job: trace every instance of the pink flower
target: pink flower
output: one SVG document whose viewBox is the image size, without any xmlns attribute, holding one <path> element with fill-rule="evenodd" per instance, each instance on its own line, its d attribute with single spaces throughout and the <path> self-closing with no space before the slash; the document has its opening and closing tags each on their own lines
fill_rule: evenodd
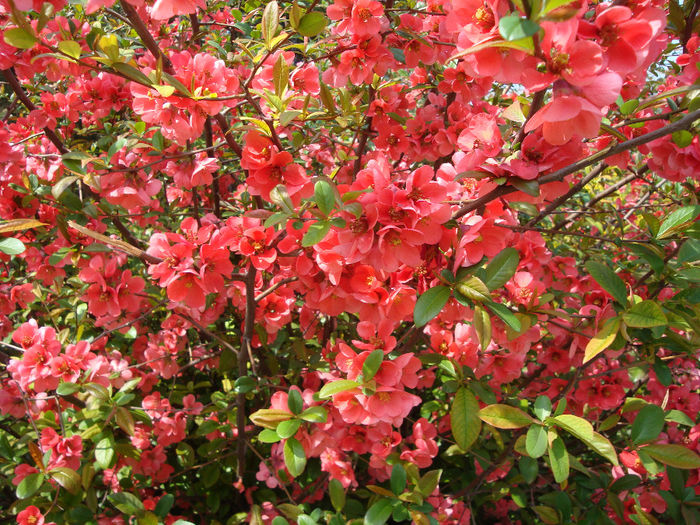
<svg viewBox="0 0 700 525">
<path fill-rule="evenodd" d="M 564 145 L 576 135 L 586 138 L 592 138 L 598 135 L 603 114 L 600 109 L 584 98 L 573 95 L 563 95 L 556 98 L 537 112 L 526 124 L 525 131 L 530 132 L 542 126 L 542 132 L 546 141 L 553 145 Z"/>
<path fill-rule="evenodd" d="M 17 515 L 17 525 L 44 525 L 45 521 L 44 516 L 36 506 L 31 505 L 22 511 Z"/>
<path fill-rule="evenodd" d="M 163 20 L 168 19 L 176 15 L 187 15 L 196 12 L 197 8 L 206 9 L 206 2 L 203 0 L 156 0 L 151 9 L 151 17 L 156 20 Z"/>
</svg>

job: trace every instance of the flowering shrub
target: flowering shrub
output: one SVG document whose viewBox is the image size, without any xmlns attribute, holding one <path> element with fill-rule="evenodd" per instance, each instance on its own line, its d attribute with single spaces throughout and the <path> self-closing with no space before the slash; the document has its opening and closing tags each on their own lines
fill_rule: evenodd
<svg viewBox="0 0 700 525">
<path fill-rule="evenodd" d="M 525 0 L 357 0 L 273 2 L 0 0 L 0 114 L 0 520 L 31 524 L 367 523 L 696 523 L 700 501 L 700 231 L 698 217 L 700 69 L 698 2 Z"/>
</svg>

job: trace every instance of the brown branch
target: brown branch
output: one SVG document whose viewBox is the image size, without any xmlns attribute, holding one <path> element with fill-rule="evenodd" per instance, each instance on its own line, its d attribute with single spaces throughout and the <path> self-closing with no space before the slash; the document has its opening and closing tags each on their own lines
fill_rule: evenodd
<svg viewBox="0 0 700 525">
<path fill-rule="evenodd" d="M 689 128 L 700 116 L 700 110 L 695 110 L 676 121 L 656 130 L 634 138 L 608 147 L 590 156 L 552 173 L 540 177 L 537 182 L 541 184 L 563 180 L 567 176 L 583 169 L 611 156 L 627 151 L 683 129 Z M 452 220 L 455 220 L 501 196 L 518 191 L 515 187 L 508 185 L 498 187 L 479 198 L 464 205 L 452 215 Z"/>
<path fill-rule="evenodd" d="M 555 225 L 553 229 L 556 230 L 560 229 L 569 224 L 585 211 L 586 209 L 590 208 L 605 198 L 614 193 L 643 174 L 648 170 L 648 166 L 644 166 L 637 172 L 629 175 L 621 179 L 596 195 L 580 210 L 576 210 L 570 213 L 562 222 Z"/>
<path fill-rule="evenodd" d="M 603 163 L 594 170 L 584 177 L 577 183 L 571 187 L 569 191 L 554 200 L 534 218 L 526 224 L 528 227 L 532 227 L 554 211 L 570 198 L 577 193 L 587 184 L 603 172 L 607 165 Z"/>
<path fill-rule="evenodd" d="M 228 146 L 240 157 L 242 156 L 242 150 L 241 146 L 237 143 L 231 133 L 227 120 L 223 114 L 219 113 L 214 117 L 221 131 Z"/>
<path fill-rule="evenodd" d="M 275 291 L 279 288 L 284 285 L 298 280 L 298 277 L 294 276 L 295 277 L 290 277 L 283 279 L 271 286 L 266 290 L 262 292 L 255 297 L 255 302 L 259 301 L 263 298 L 269 295 Z"/>
<path fill-rule="evenodd" d="M 17 97 L 29 111 L 34 111 L 36 107 L 29 98 L 19 82 L 19 81 L 12 69 L 2 70 L 3 75 Z M 68 149 L 65 146 L 62 140 L 52 129 L 45 127 L 43 130 L 45 135 L 54 145 L 61 154 L 68 153 Z"/>
<path fill-rule="evenodd" d="M 527 124 L 534 114 L 542 108 L 546 91 L 546 89 L 542 89 L 544 90 L 537 91 L 533 96 L 532 102 L 526 119 L 523 123 L 514 141 L 514 145 L 515 144 L 521 143 L 524 138 L 525 134 L 525 128 Z"/>
<path fill-rule="evenodd" d="M 168 74 L 173 74 L 174 70 L 171 61 L 163 52 L 160 48 L 152 35 L 134 7 L 125 0 L 121 0 L 121 5 L 132 26 L 139 36 L 143 44 L 156 59 L 162 60 L 163 68 Z"/>
<path fill-rule="evenodd" d="M 238 376 L 243 377 L 248 375 L 247 370 L 247 365 L 249 354 L 251 351 L 251 344 L 254 333 L 254 328 L 256 304 L 255 299 L 255 287 L 256 271 L 255 267 L 251 264 L 246 275 L 245 283 L 246 295 L 246 307 L 244 325 L 244 329 L 241 341 L 241 346 L 237 353 L 238 367 Z M 237 455 L 238 460 L 237 469 L 237 476 L 242 479 L 245 469 L 245 462 L 246 442 L 244 438 L 245 434 L 246 415 L 245 410 L 245 394 L 239 393 L 236 398 L 237 412 L 237 428 L 238 432 Z M 251 365 L 253 365 L 252 358 Z"/>
<path fill-rule="evenodd" d="M 372 116 L 368 116 L 366 119 L 366 126 L 364 131 L 362 131 L 358 144 L 356 155 L 356 159 L 353 166 L 353 174 L 356 175 L 360 170 L 362 166 L 362 159 L 372 127 Z M 369 92 L 368 111 L 374 97 L 374 88 L 370 87 Z"/>
</svg>

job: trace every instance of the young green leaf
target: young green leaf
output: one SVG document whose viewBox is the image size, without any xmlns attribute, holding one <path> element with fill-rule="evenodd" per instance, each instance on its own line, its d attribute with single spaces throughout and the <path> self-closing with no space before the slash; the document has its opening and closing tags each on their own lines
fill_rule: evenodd
<svg viewBox="0 0 700 525">
<path fill-rule="evenodd" d="M 526 436 L 526 451 L 531 458 L 538 458 L 542 456 L 546 453 L 548 444 L 547 435 L 547 431 L 544 426 L 536 425 L 532 425 L 528 430 Z"/>
<path fill-rule="evenodd" d="M 558 437 L 553 440 L 549 450 L 550 465 L 554 478 L 557 483 L 561 483 L 567 479 L 569 475 L 569 459 L 567 451 L 563 440 Z"/>
<path fill-rule="evenodd" d="M 586 363 L 608 348 L 614 341 L 618 333 L 621 323 L 619 317 L 615 317 L 605 321 L 602 327 L 594 337 L 587 344 L 584 354 L 583 363 Z"/>
<path fill-rule="evenodd" d="M 509 405 L 501 404 L 493 404 L 482 408 L 478 413 L 479 418 L 486 423 L 497 428 L 504 429 L 515 429 L 527 426 L 536 422 L 533 418 L 518 408 Z"/>
<path fill-rule="evenodd" d="M 113 458 L 114 460 L 115 453 L 114 449 L 115 445 L 114 439 L 111 435 L 100 440 L 97 444 L 94 452 L 97 463 L 102 469 L 106 469 L 110 468 Z"/>
<path fill-rule="evenodd" d="M 364 525 L 384 525 L 388 520 L 392 513 L 393 507 L 393 500 L 386 498 L 384 498 L 377 501 L 369 508 L 364 517 Z"/>
<path fill-rule="evenodd" d="M 289 389 L 287 404 L 289 409 L 292 413 L 296 415 L 302 412 L 303 408 L 303 401 L 302 397 L 300 393 L 296 388 Z"/>
<path fill-rule="evenodd" d="M 492 335 L 492 326 L 490 317 L 482 307 L 478 306 L 474 309 L 473 325 L 478 337 L 482 351 L 486 350 L 491 341 Z"/>
<path fill-rule="evenodd" d="M 330 183 L 325 180 L 320 180 L 315 183 L 314 190 L 314 200 L 320 211 L 327 217 L 333 209 L 335 202 L 335 197 L 333 189 Z"/>
<path fill-rule="evenodd" d="M 19 239 L 13 238 L 5 238 L 0 241 L 0 252 L 4 253 L 8 255 L 16 255 L 24 252 L 26 248 L 24 244 Z"/>
<path fill-rule="evenodd" d="M 322 32 L 325 28 L 327 26 L 328 20 L 324 14 L 317 11 L 313 11 L 302 16 L 296 29 L 302 36 L 312 37 L 316 36 Z"/>
<path fill-rule="evenodd" d="M 301 425 L 302 421 L 298 419 L 291 419 L 279 423 L 276 429 L 277 434 L 281 439 L 285 439 L 292 438 L 296 434 L 298 430 Z"/>
<path fill-rule="evenodd" d="M 283 453 L 285 465 L 292 477 L 297 477 L 304 471 L 307 461 L 303 446 L 301 444 L 298 440 L 292 437 L 287 440 L 284 445 Z"/>
<path fill-rule="evenodd" d="M 270 50 L 272 47 L 271 43 L 276 34 L 279 24 L 279 8 L 277 2 L 274 0 L 267 3 L 262 16 L 261 33 L 267 49 Z"/>
<path fill-rule="evenodd" d="M 349 380 L 338 380 L 327 384 L 323 386 L 319 392 L 319 399 L 328 399 L 334 395 L 344 391 L 351 390 L 360 386 L 360 384 L 355 381 Z"/>
<path fill-rule="evenodd" d="M 366 382 L 372 379 L 378 371 L 383 361 L 384 357 L 384 353 L 382 349 L 378 349 L 373 351 L 368 355 L 363 364 L 362 369 L 362 379 Z"/>
<path fill-rule="evenodd" d="M 321 242 L 325 238 L 329 231 L 331 226 L 329 220 L 324 220 L 322 221 L 314 222 L 309 228 L 302 238 L 302 247 L 309 247 Z"/>
<path fill-rule="evenodd" d="M 521 18 L 519 14 L 515 13 L 501 18 L 499 22 L 499 32 L 505 41 L 516 41 L 534 35 L 540 30 L 540 26 L 536 23 L 526 18 Z"/>
<path fill-rule="evenodd" d="M 533 411 L 537 418 L 543 421 L 551 414 L 552 408 L 551 400 L 546 395 L 541 395 L 536 398 L 534 405 Z"/>
</svg>

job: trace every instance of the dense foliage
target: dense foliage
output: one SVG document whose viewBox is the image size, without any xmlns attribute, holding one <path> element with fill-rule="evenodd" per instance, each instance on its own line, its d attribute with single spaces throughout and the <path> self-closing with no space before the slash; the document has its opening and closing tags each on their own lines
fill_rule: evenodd
<svg viewBox="0 0 700 525">
<path fill-rule="evenodd" d="M 700 518 L 700 231 L 698 217 L 700 74 L 698 1 L 622 0 L 604 4 L 582 0 L 377 0 L 207 2 L 203 0 L 0 0 L 0 292 L 0 519 L 25 525 L 74 524 L 384 523 L 697 523 Z"/>
</svg>

